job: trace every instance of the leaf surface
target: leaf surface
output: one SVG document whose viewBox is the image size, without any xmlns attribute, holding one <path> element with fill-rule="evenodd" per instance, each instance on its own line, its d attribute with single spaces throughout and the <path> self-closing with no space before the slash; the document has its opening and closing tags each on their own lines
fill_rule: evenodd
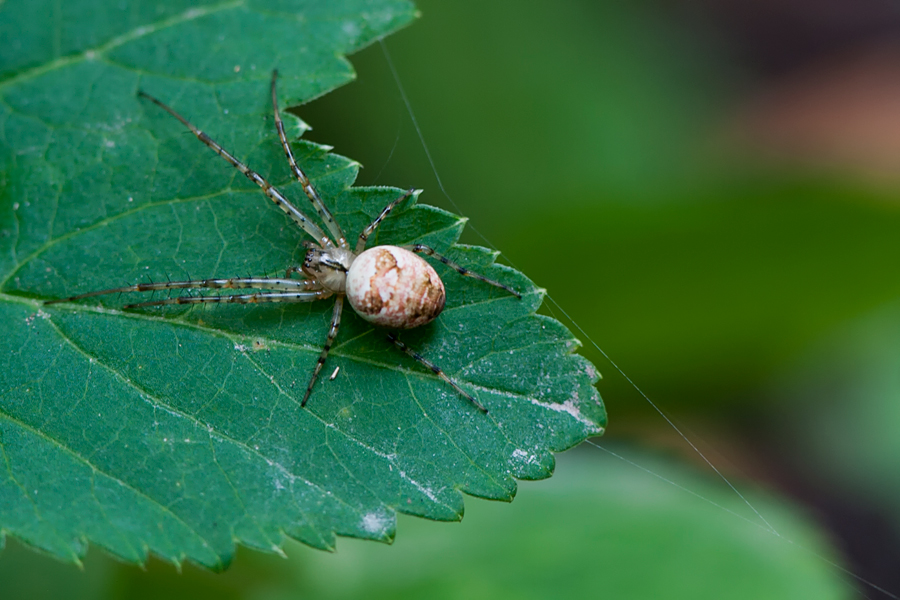
<svg viewBox="0 0 900 600">
<path fill-rule="evenodd" d="M 412 20 L 415 8 L 400 0 L 291 1 L 106 5 L 101 3 L 41 4 L 23 1 L 0 4 L 0 39 L 13 39 L 0 50 L 0 308 L 6 326 L 0 349 L 0 529 L 54 555 L 77 561 L 90 541 L 129 561 L 142 562 L 149 551 L 175 562 L 188 559 L 218 570 L 228 564 L 237 543 L 277 552 L 286 535 L 320 548 L 334 548 L 335 534 L 390 541 L 397 511 L 440 520 L 461 519 L 465 494 L 511 501 L 518 479 L 546 478 L 553 472 L 553 455 L 603 431 L 606 415 L 593 384 L 598 376 L 589 362 L 573 354 L 579 344 L 560 323 L 534 314 L 544 294 L 522 274 L 494 263 L 493 252 L 455 244 L 465 220 L 410 199 L 385 221 L 370 244 L 424 242 L 472 269 L 522 291 L 523 300 L 439 267 L 448 295 L 447 309 L 433 324 L 401 335 L 403 341 L 442 368 L 490 410 L 483 415 L 424 367 L 398 351 L 384 336 L 347 309 L 336 345 L 306 409 L 299 406 L 331 320 L 332 301 L 298 304 L 121 310 L 130 299 L 109 296 L 45 307 L 41 301 L 143 281 L 276 274 L 303 260 L 305 235 L 253 185 L 163 111 L 135 94 L 140 88 L 163 100 L 286 193 L 307 215 L 312 212 L 299 186 L 293 182 L 273 128 L 268 84 L 272 69 L 278 68 L 281 106 L 305 102 L 353 78 L 344 56 Z M 294 153 L 348 235 L 355 237 L 401 189 L 352 187 L 359 165 L 309 142 L 295 141 Z M 286 114 L 289 138 L 298 138 L 305 125 Z"/>
</svg>

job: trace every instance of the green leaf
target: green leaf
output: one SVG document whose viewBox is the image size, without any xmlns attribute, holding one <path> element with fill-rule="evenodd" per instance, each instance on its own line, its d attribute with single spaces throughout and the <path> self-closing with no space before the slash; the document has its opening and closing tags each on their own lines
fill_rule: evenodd
<svg viewBox="0 0 900 600">
<path fill-rule="evenodd" d="M 74 599 L 107 600 L 141 598 L 243 600 L 303 598 L 330 600 L 365 598 L 373 600 L 511 598 L 519 600 L 598 597 L 621 599 L 712 600 L 806 599 L 837 600 L 859 597 L 842 571 L 830 564 L 837 553 L 803 510 L 762 494 L 748 492 L 748 498 L 777 530 L 779 535 L 767 531 L 739 498 L 718 479 L 645 452 L 614 446 L 607 448 L 638 462 L 648 473 L 601 451 L 584 446 L 559 457 L 557 471 L 550 482 L 528 483 L 512 507 L 483 502 L 473 503 L 459 526 L 438 527 L 418 519 L 399 517 L 400 536 L 390 551 L 372 544 L 347 539 L 336 554 L 318 552 L 289 543 L 285 548 L 290 560 L 242 551 L 233 568 L 223 575 L 188 566 L 180 571 L 152 559 L 145 570 L 132 568 L 93 550 L 85 560 L 86 572 L 25 552 L 12 543 L 0 563 L 0 580 L 9 591 L 3 600 L 65 597 Z"/>
<path fill-rule="evenodd" d="M 304 410 L 299 405 L 330 323 L 332 302 L 123 311 L 126 300 L 114 296 L 45 307 L 41 301 L 151 279 L 277 274 L 303 258 L 305 236 L 261 192 L 163 111 L 135 94 L 141 88 L 171 105 L 308 210 L 302 191 L 292 181 L 272 124 L 268 84 L 272 68 L 280 69 L 279 93 L 283 107 L 309 100 L 353 78 L 344 55 L 412 20 L 415 8 L 401 0 L 351 0 L 323 3 L 244 0 L 186 9 L 173 3 L 113 6 L 22 1 L 0 4 L 0 39 L 15 41 L 0 48 L 0 310 L 6 326 L 0 349 L 0 530 L 61 558 L 77 561 L 90 541 L 129 561 L 143 562 L 150 551 L 176 563 L 186 558 L 215 569 L 227 566 L 237 543 L 277 552 L 286 535 L 318 548 L 334 548 L 335 534 L 387 541 L 393 538 L 397 511 L 446 521 L 462 518 L 464 493 L 508 502 L 515 495 L 516 479 L 548 478 L 554 466 L 552 455 L 604 430 L 605 412 L 595 389 L 595 368 L 573 353 L 579 343 L 557 322 L 534 314 L 544 294 L 520 273 L 493 263 L 495 255 L 485 249 L 455 245 L 465 220 L 435 208 L 407 202 L 386 220 L 371 244 L 425 242 L 462 264 L 522 291 L 522 299 L 440 268 L 449 296 L 446 310 L 434 324 L 401 335 L 403 341 L 440 366 L 491 411 L 483 415 L 421 365 L 396 350 L 384 335 L 347 310 L 324 375 L 339 367 L 336 379 L 322 378 Z M 353 236 L 402 192 L 393 188 L 352 188 L 359 165 L 311 143 L 295 142 L 295 154 L 347 233 Z M 289 118 L 289 137 L 301 135 L 303 123 Z"/>
<path fill-rule="evenodd" d="M 390 556 L 354 542 L 335 556 L 287 547 L 294 594 L 322 599 L 369 598 L 514 598 L 518 599 L 579 598 L 603 597 L 621 599 L 710 599 L 749 600 L 785 598 L 848 599 L 854 596 L 842 573 L 827 562 L 836 555 L 814 523 L 798 509 L 773 498 L 753 493 L 749 500 L 774 524 L 780 536 L 759 527 L 759 520 L 736 517 L 748 511 L 739 498 L 713 478 L 648 453 L 615 446 L 611 449 L 637 460 L 651 475 L 621 460 L 586 447 L 561 457 L 552 484 L 525 487 L 521 498 L 511 507 L 476 505 L 460 528 L 445 528 L 433 534 L 419 523 L 401 520 L 402 535 Z M 690 493 L 652 475 L 657 474 L 688 488 Z M 336 575 L 350 572 L 355 576 L 338 579 Z"/>
</svg>

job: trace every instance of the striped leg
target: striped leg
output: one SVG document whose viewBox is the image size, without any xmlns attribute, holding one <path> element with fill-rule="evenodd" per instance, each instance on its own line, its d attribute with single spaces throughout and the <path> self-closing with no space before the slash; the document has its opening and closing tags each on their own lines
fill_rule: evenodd
<svg viewBox="0 0 900 600">
<path fill-rule="evenodd" d="M 260 292 L 249 294 L 232 294 L 205 296 L 182 296 L 160 300 L 143 302 L 126 305 L 122 308 L 128 309 L 143 307 L 177 304 L 235 303 L 241 304 L 272 303 L 280 302 L 289 303 L 310 302 L 327 298 L 333 293 L 325 289 L 316 291 L 294 292 Z"/>
<path fill-rule="evenodd" d="M 437 253 L 430 247 L 419 244 L 404 246 L 404 248 L 413 252 L 427 255 L 436 259 L 458 272 L 459 274 L 479 280 L 500 288 L 514 295 L 521 300 L 521 294 L 515 290 L 499 282 L 487 278 L 471 271 L 451 261 L 447 258 Z"/>
<path fill-rule="evenodd" d="M 213 279 L 159 282 L 143 283 L 122 287 L 90 292 L 70 297 L 46 301 L 44 304 L 52 304 L 77 300 L 85 298 L 116 293 L 156 291 L 171 289 L 262 289 L 300 292 L 320 289 L 317 281 L 310 279 L 304 280 L 268 278 L 229 278 L 227 279 Z"/>
<path fill-rule="evenodd" d="M 294 157 L 285 133 L 284 127 L 278 107 L 276 91 L 277 69 L 272 72 L 271 91 L 275 123 L 278 135 L 292 171 L 315 209 L 334 239 L 341 248 L 350 248 L 341 229 L 309 180 L 297 163 Z"/>
<path fill-rule="evenodd" d="M 201 141 L 260 187 L 267 196 L 305 231 L 317 241 L 323 248 L 334 247 L 334 244 L 316 224 L 311 221 L 285 198 L 282 193 L 275 188 L 260 175 L 245 165 L 179 114 L 161 101 L 142 91 L 138 91 L 138 95 L 147 99 L 159 106 L 181 122 L 185 126 Z"/>
<path fill-rule="evenodd" d="M 386 337 L 391 341 L 402 351 L 431 370 L 435 374 L 455 389 L 459 394 L 463 396 L 481 411 L 487 414 L 488 410 L 471 395 L 465 391 L 451 379 L 438 367 L 414 351 L 398 339 L 395 333 L 391 333 Z"/>
<path fill-rule="evenodd" d="M 333 343 L 338 333 L 341 317 L 344 294 L 339 294 L 336 299 L 331 326 L 326 341 L 308 385 L 308 387 L 301 403 L 301 408 L 306 405 L 318 376 L 326 360 Z"/>
<path fill-rule="evenodd" d="M 358 254 L 364 250 L 369 237 L 373 233 L 388 214 L 398 205 L 414 193 L 415 189 L 410 189 L 401 196 L 387 205 L 377 217 L 360 233 L 355 252 Z"/>
<path fill-rule="evenodd" d="M 306 293 L 311 290 L 319 290 L 320 286 L 317 281 L 310 279 L 305 280 L 289 279 L 249 278 L 230 278 L 226 279 L 212 279 L 142 283 L 129 286 L 90 292 L 66 298 L 47 301 L 43 304 L 52 304 L 77 300 L 85 298 L 116 293 L 155 291 L 173 289 L 254 289 L 276 290 L 294 293 Z"/>
</svg>

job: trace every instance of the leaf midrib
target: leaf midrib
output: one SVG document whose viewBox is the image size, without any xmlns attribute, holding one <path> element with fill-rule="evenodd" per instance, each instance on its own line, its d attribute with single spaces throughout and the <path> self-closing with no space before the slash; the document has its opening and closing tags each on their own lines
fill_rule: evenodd
<svg viewBox="0 0 900 600">
<path fill-rule="evenodd" d="M 217 438 L 234 445 L 274 466 L 293 479 L 302 481 L 311 487 L 318 490 L 325 496 L 333 497 L 358 515 L 363 516 L 357 509 L 339 497 L 328 492 L 317 484 L 292 471 L 277 461 L 268 457 L 252 447 L 216 429 L 212 429 L 194 416 L 170 405 L 138 385 L 102 360 L 88 352 L 63 332 L 50 320 L 51 325 L 63 341 L 94 364 L 98 365 L 110 373 L 123 384 L 135 391 L 155 408 L 164 410 L 192 422 L 198 429 L 207 431 L 210 439 Z M 92 464 L 89 460 L 59 441 L 17 419 L 0 408 L 0 414 L 8 419 L 34 431 L 42 437 L 64 449 L 73 456 L 81 460 L 95 471 L 112 479 L 133 490 L 170 513 L 170 509 L 118 477 L 106 472 Z M 350 436 L 345 436 L 365 448 L 365 445 Z M 313 527 L 315 521 L 310 520 L 304 513 L 307 522 Z M 311 413 L 314 417 L 327 426 L 319 416 Z M 207 545 L 204 538 L 197 533 L 198 537 Z M 323 541 L 322 533 L 315 529 Z"/>
<path fill-rule="evenodd" d="M 226 330 L 207 327 L 194 322 L 134 312 L 126 312 L 122 310 L 93 305 L 78 305 L 78 309 L 61 307 L 56 310 L 65 310 L 69 312 L 88 312 L 115 317 L 140 320 L 148 322 L 163 323 L 195 330 L 214 336 L 220 336 L 237 345 L 263 339 L 267 345 L 293 350 L 307 351 L 316 354 L 321 353 L 321 347 L 254 335 L 243 336 Z M 357 336 L 343 340 L 332 348 L 329 356 L 336 356 L 359 363 L 370 365 L 402 373 L 409 373 L 420 378 L 431 380 L 429 374 L 411 371 L 400 366 L 380 362 L 355 355 L 340 352 L 340 348 L 351 342 L 373 333 L 377 329 L 370 329 Z M 31 306 L 39 312 L 43 312 L 43 301 L 0 292 L 0 303 L 6 302 Z M 448 308 L 445 312 L 465 309 L 476 306 L 481 306 L 506 300 L 506 297 L 496 297 L 469 303 L 458 307 Z M 47 319 L 51 316 L 47 313 L 42 313 Z M 541 290 L 534 290 L 533 294 L 539 294 Z M 523 301 L 531 294 L 523 295 Z M 264 376 L 266 372 L 260 371 Z"/>
<path fill-rule="evenodd" d="M 319 485 L 294 472 L 282 464 L 261 453 L 251 446 L 216 429 L 209 431 L 209 427 L 197 418 L 170 405 L 154 394 L 146 390 L 99 358 L 89 353 L 63 332 L 51 320 L 51 324 L 61 338 L 74 349 L 106 370 L 124 384 L 152 403 L 154 407 L 163 409 L 191 421 L 200 429 L 208 431 L 211 438 L 215 436 L 234 445 L 255 456 L 274 465 L 291 478 L 299 480 L 329 496 L 334 498 L 361 517 L 364 515 L 355 507 L 336 495 L 330 494 Z M 394 462 L 390 456 L 341 430 L 334 427 L 313 411 L 308 412 L 325 427 L 338 433 L 343 437 L 366 451 L 383 458 L 402 471 L 402 466 Z M 274 379 L 244 353 L 244 357 L 267 380 L 275 385 L 277 391 L 299 406 L 298 401 L 274 383 Z M 460 450 L 474 468 L 480 471 L 500 489 L 504 488 L 493 475 L 476 462 L 469 454 Z M 384 505 L 399 511 L 401 508 L 381 499 L 378 493 L 360 481 L 360 484 Z M 456 511 L 450 506 L 437 500 L 432 500 L 454 513 Z M 396 370 L 407 375 L 420 375 L 420 374 L 396 368 Z M 98 469 L 98 472 L 118 481 L 115 477 Z M 358 480 L 358 477 L 344 467 L 348 474 Z M 402 477 L 415 484 L 415 480 L 408 476 Z M 450 435 L 444 432 L 448 438 L 453 439 Z M 79 455 L 73 451 L 69 450 L 75 456 Z M 427 417 L 427 411 L 422 411 Z M 311 526 L 313 522 L 307 519 Z"/>
</svg>

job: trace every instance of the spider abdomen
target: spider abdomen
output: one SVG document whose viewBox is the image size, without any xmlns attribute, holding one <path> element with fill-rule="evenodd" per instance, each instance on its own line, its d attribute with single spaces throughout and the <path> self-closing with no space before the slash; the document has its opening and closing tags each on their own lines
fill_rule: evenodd
<svg viewBox="0 0 900 600">
<path fill-rule="evenodd" d="M 445 305 L 445 290 L 442 282 L 436 272 L 424 259 L 409 251 L 399 247 L 386 245 L 372 248 L 360 254 L 353 262 L 347 275 L 346 295 L 351 305 L 362 318 L 377 325 L 390 328 L 409 329 L 428 323 L 439 315 Z"/>
</svg>

